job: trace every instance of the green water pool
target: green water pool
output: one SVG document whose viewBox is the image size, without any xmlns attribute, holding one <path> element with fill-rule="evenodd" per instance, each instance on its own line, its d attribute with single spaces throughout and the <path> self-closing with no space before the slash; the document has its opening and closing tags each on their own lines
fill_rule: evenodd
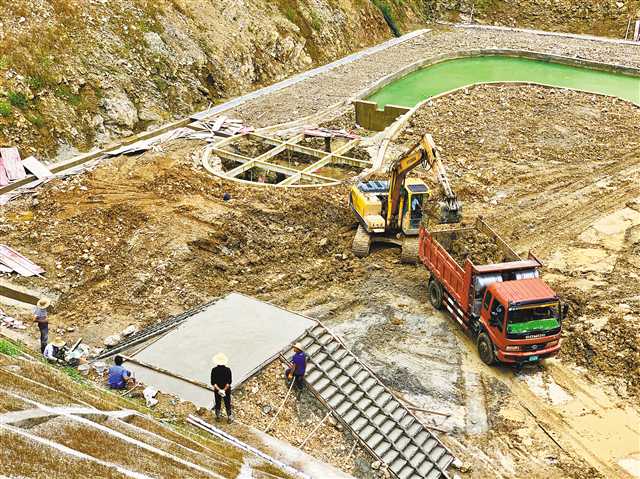
<svg viewBox="0 0 640 479">
<path fill-rule="evenodd" d="M 516 81 L 543 84 L 561 88 L 576 89 L 619 97 L 640 105 L 640 77 L 623 74 L 530 59 L 504 56 L 484 56 L 448 60 L 418 70 L 388 84 L 370 96 L 367 100 L 377 102 L 379 106 L 390 104 L 412 107 L 425 99 L 454 89 L 481 83 L 493 82 Z"/>
</svg>

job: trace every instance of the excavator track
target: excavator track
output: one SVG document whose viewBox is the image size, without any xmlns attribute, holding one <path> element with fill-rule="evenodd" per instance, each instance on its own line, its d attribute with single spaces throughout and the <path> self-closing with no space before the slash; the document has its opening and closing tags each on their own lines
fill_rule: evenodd
<svg viewBox="0 0 640 479">
<path fill-rule="evenodd" d="M 416 264 L 419 259 L 418 253 L 419 249 L 419 237 L 405 237 L 402 244 L 401 255 L 401 262 L 411 264 Z"/>
<path fill-rule="evenodd" d="M 353 253 L 357 257 L 365 257 L 369 255 L 371 243 L 371 238 L 369 234 L 362 225 L 359 225 L 353 241 L 352 248 Z"/>
</svg>

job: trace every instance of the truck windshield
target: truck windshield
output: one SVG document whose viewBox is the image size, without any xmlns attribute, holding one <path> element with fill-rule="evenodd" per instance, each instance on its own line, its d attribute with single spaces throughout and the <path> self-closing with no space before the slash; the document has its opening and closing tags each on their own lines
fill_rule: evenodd
<svg viewBox="0 0 640 479">
<path fill-rule="evenodd" d="M 508 332 L 526 332 L 536 330 L 543 330 L 555 328 L 559 326 L 558 304 L 554 303 L 509 310 L 507 325 Z"/>
</svg>

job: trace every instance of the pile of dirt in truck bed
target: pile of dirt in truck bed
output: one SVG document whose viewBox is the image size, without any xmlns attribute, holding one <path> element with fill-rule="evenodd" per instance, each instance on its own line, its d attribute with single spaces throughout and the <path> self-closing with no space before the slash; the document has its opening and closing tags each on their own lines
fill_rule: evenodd
<svg viewBox="0 0 640 479">
<path fill-rule="evenodd" d="M 448 239 L 443 236 L 438 240 L 459 265 L 463 266 L 467 258 L 476 265 L 500 263 L 508 260 L 504 253 L 491 237 L 476 229 L 464 229 L 466 230 L 448 235 Z"/>
</svg>

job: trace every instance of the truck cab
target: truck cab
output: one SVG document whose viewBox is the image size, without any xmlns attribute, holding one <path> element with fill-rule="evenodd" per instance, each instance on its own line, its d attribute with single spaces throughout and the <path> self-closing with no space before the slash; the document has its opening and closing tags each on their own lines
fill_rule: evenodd
<svg viewBox="0 0 640 479">
<path fill-rule="evenodd" d="M 497 360 L 501 362 L 519 364 L 536 361 L 556 355 L 560 348 L 561 322 L 566 312 L 566 308 L 548 285 L 538 277 L 509 281 L 496 281 L 486 286 L 479 313 L 481 332 L 478 338 L 478 349 L 482 360 L 489 364 Z"/>
</svg>

